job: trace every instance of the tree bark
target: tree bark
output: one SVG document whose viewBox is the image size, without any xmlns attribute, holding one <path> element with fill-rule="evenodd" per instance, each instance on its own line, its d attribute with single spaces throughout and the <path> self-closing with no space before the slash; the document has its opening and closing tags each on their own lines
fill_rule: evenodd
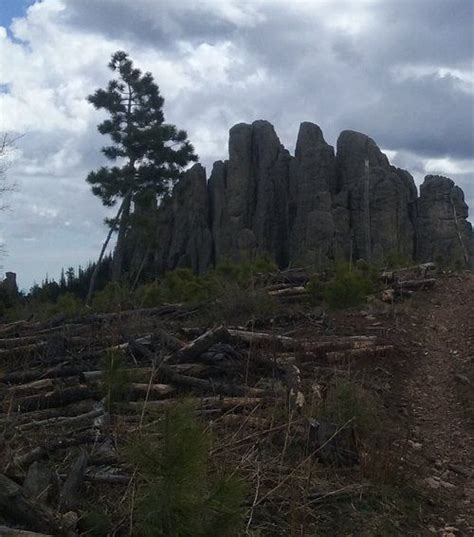
<svg viewBox="0 0 474 537">
<path fill-rule="evenodd" d="M 119 218 L 122 223 L 121 216 L 122 212 L 123 212 L 126 200 L 128 197 L 130 203 L 131 192 L 129 192 L 122 202 L 117 212 L 114 222 L 111 226 L 109 232 L 103 245 L 100 253 L 99 258 L 94 269 L 90 282 L 87 296 L 86 301 L 86 306 L 90 306 L 90 304 L 95 288 L 96 281 L 102 260 L 109 242 L 116 227 L 116 223 Z"/>
<path fill-rule="evenodd" d="M 125 196 L 122 203 L 122 212 L 119 223 L 119 227 L 116 245 L 113 256 L 112 271 L 112 281 L 119 281 L 122 275 L 123 264 L 125 249 L 125 242 L 127 227 L 130 215 L 132 193 L 130 190 Z"/>
</svg>

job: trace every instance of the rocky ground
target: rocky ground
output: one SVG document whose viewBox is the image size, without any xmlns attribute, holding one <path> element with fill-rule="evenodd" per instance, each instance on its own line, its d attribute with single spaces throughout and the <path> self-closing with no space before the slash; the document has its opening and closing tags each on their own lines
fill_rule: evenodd
<svg viewBox="0 0 474 537">
<path fill-rule="evenodd" d="M 427 526 L 430 533 L 446 535 L 469 535 L 474 533 L 474 416 L 471 411 L 474 397 L 473 375 L 474 349 L 474 276 L 470 275 L 454 276 L 440 280 L 434 290 L 417 298 L 413 305 L 413 310 L 406 314 L 408 322 L 400 323 L 393 331 L 395 338 L 399 336 L 409 358 L 401 369 L 398 386 L 412 433 L 410 440 L 409 463 L 421 472 L 423 486 L 429 491 L 432 509 Z"/>
<path fill-rule="evenodd" d="M 246 517 L 246 535 L 311 535 L 372 536 L 411 535 L 468 536 L 474 533 L 473 441 L 474 279 L 473 274 L 438 274 L 434 289 L 417 291 L 411 298 L 392 304 L 372 301 L 364 311 L 329 312 L 300 302 L 283 305 L 274 317 L 254 320 L 244 326 L 207 326 L 205 311 L 181 306 L 165 306 L 139 312 L 93 316 L 72 320 L 57 318 L 45 323 L 27 321 L 0 327 L 1 382 L 0 533 L 2 524 L 55 535 L 89 534 L 81 521 L 98 503 L 113 523 L 111 535 L 128 535 L 138 476 L 121 449 L 129 436 L 149 433 L 156 436 L 153 427 L 161 412 L 184 394 L 194 400 L 196 411 L 216 436 L 211 455 L 216 467 L 236 467 L 245 476 L 252 492 Z M 129 383 L 126 399 L 104 406 L 104 348 L 116 350 L 120 344 Z M 346 406 L 336 427 L 324 417 L 336 392 Z"/>
</svg>

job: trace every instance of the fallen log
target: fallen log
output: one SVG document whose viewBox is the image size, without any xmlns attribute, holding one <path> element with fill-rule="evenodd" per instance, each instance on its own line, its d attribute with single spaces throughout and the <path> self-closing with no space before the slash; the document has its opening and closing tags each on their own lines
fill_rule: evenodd
<svg viewBox="0 0 474 537">
<path fill-rule="evenodd" d="M 247 343 L 256 344 L 266 343 L 276 345 L 285 349 L 286 350 L 297 350 L 301 348 L 301 343 L 293 338 L 284 336 L 276 335 L 260 332 L 255 332 L 236 329 L 228 329 L 227 332 L 232 337 Z"/>
<path fill-rule="evenodd" d="M 305 351 L 321 352 L 325 352 L 349 349 L 365 348 L 373 346 L 377 343 L 378 339 L 377 336 L 344 336 L 342 337 L 335 337 L 329 340 L 312 342 L 303 342 L 302 346 Z"/>
<path fill-rule="evenodd" d="M 293 296 L 308 295 L 309 293 L 305 287 L 301 286 L 294 286 L 268 292 L 269 295 L 277 298 L 284 297 Z"/>
<path fill-rule="evenodd" d="M 40 420 L 45 420 L 50 418 L 67 417 L 76 416 L 93 410 L 97 404 L 97 402 L 92 400 L 86 400 L 68 405 L 64 407 L 39 410 L 21 413 L 11 412 L 5 417 L 0 419 L 0 424 L 3 426 L 10 424 L 15 426 L 26 423 L 28 424 Z"/>
<path fill-rule="evenodd" d="M 382 355 L 386 355 L 393 351 L 394 347 L 391 345 L 378 345 L 378 346 L 362 348 L 349 349 L 341 351 L 328 352 L 326 356 L 329 362 L 332 362 L 352 358 L 365 358 Z"/>
<path fill-rule="evenodd" d="M 32 532 L 26 530 L 22 530 L 11 528 L 4 526 L 0 526 L 0 536 L 9 537 L 53 537 L 52 535 L 48 534 Z"/>
<path fill-rule="evenodd" d="M 5 349 L 0 349 L 0 359 L 3 359 L 11 357 L 26 357 L 32 354 L 38 353 L 40 351 L 46 348 L 49 342 L 44 341 L 40 341 L 42 342 Z"/>
<path fill-rule="evenodd" d="M 130 397 L 141 398 L 147 398 L 152 400 L 156 398 L 162 398 L 168 396 L 176 391 L 175 387 L 168 384 L 161 384 L 155 383 L 151 384 L 143 383 L 131 383 L 129 389 Z"/>
<path fill-rule="evenodd" d="M 0 474 L 0 515 L 11 521 L 30 527 L 33 531 L 46 532 L 55 536 L 68 535 L 61 526 L 60 519 L 54 512 L 44 505 L 29 500 L 24 494 L 21 487 L 16 483 L 2 474 Z"/>
<path fill-rule="evenodd" d="M 191 362 L 194 360 L 216 343 L 225 341 L 228 339 L 229 333 L 223 326 L 219 326 L 206 332 L 181 348 L 173 354 L 164 358 L 163 363 L 176 363 Z"/>
<path fill-rule="evenodd" d="M 19 333 L 19 329 L 20 329 L 27 325 L 29 323 L 25 320 L 21 320 L 19 321 L 15 321 L 15 322 L 0 326 L 0 337 L 8 336 L 10 335 Z"/>
<path fill-rule="evenodd" d="M 28 452 L 23 454 L 16 454 L 14 458 L 14 463 L 19 467 L 27 467 L 32 463 L 47 457 L 59 450 L 67 449 L 73 446 L 77 446 L 87 444 L 93 444 L 97 442 L 97 434 L 84 434 L 79 436 L 61 439 L 56 441 L 50 442 L 43 445 L 39 446 Z"/>
<path fill-rule="evenodd" d="M 164 360 L 157 367 L 158 376 L 167 382 L 184 386 L 195 388 L 201 391 L 210 391 L 221 395 L 236 396 L 259 396 L 265 394 L 264 390 L 249 387 L 202 379 L 175 372 Z M 173 361 L 177 359 L 179 361 L 189 356 L 194 357 L 205 351 L 217 341 L 224 337 L 226 338 L 228 333 L 222 326 L 207 332 L 189 344 L 184 352 L 182 349 L 173 355 Z M 152 362 L 156 362 L 156 358 L 154 354 L 137 341 L 131 341 L 131 348 L 149 358 Z"/>
<path fill-rule="evenodd" d="M 59 499 L 59 509 L 61 512 L 65 512 L 75 509 L 79 503 L 80 498 L 79 498 L 88 462 L 88 454 L 84 451 L 82 451 L 74 463 L 61 489 Z"/>
<path fill-rule="evenodd" d="M 436 278 L 428 278 L 430 279 L 411 280 L 401 281 L 397 282 L 394 286 L 395 290 L 401 289 L 406 290 L 410 290 L 429 289 L 433 288 L 436 282 Z"/>
<path fill-rule="evenodd" d="M 29 396 L 13 400 L 13 407 L 20 412 L 27 412 L 33 410 L 39 410 L 61 406 L 87 399 L 99 399 L 100 397 L 97 391 L 93 390 L 88 387 L 83 385 L 78 385 L 80 386 L 68 388 L 61 390 L 57 390 L 44 394 Z"/>
<path fill-rule="evenodd" d="M 271 398 L 249 397 L 232 397 L 224 398 L 217 396 L 197 398 L 192 400 L 197 410 L 202 409 L 214 409 L 225 410 L 241 408 L 252 408 L 260 404 L 273 401 Z M 113 404 L 113 409 L 118 411 L 141 412 L 145 406 L 145 410 L 164 410 L 172 406 L 176 405 L 176 399 L 165 399 L 167 400 L 140 402 L 121 402 Z"/>
<path fill-rule="evenodd" d="M 104 409 L 100 408 L 98 409 L 94 409 L 89 412 L 70 417 L 55 417 L 37 421 L 31 421 L 22 425 L 17 426 L 16 429 L 23 431 L 25 431 L 40 427 L 57 426 L 68 426 L 81 424 L 89 422 L 101 417 L 105 414 Z"/>
</svg>

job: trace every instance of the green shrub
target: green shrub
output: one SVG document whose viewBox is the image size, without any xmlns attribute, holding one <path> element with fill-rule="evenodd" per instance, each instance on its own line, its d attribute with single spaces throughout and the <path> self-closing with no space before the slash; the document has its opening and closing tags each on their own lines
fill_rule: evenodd
<svg viewBox="0 0 474 537">
<path fill-rule="evenodd" d="M 56 306 L 58 313 L 62 313 L 69 317 L 73 317 L 78 316 L 83 313 L 85 309 L 83 302 L 79 298 L 68 292 L 62 295 L 60 295 L 57 301 Z"/>
<path fill-rule="evenodd" d="M 328 420 L 341 426 L 351 420 L 354 427 L 362 436 L 367 437 L 371 436 L 377 429 L 381 420 L 381 404 L 376 397 L 366 390 L 359 384 L 347 378 L 338 378 L 335 382 L 330 385 L 327 394 L 326 398 L 320 409 L 320 415 Z"/>
<path fill-rule="evenodd" d="M 115 402 L 123 400 L 127 394 L 129 385 L 127 375 L 124 366 L 124 356 L 122 352 L 118 350 L 113 350 L 106 353 L 102 361 L 103 376 L 102 379 L 102 391 L 106 400 L 106 403 L 109 408 Z"/>
<path fill-rule="evenodd" d="M 116 282 L 109 282 L 103 290 L 96 293 L 92 302 L 92 307 L 95 311 L 102 312 L 116 312 L 136 308 L 136 302 L 135 295 L 127 284 Z"/>
<path fill-rule="evenodd" d="M 207 278 L 203 276 L 197 276 L 189 269 L 178 269 L 166 273 L 160 284 L 162 300 L 166 302 L 199 302 L 207 299 L 210 294 L 210 286 Z"/>
<path fill-rule="evenodd" d="M 366 299 L 367 295 L 373 292 L 374 285 L 373 282 L 373 270 L 370 266 L 358 267 L 352 271 L 345 265 L 336 267 L 334 277 L 324 286 L 323 293 L 323 297 L 326 303 L 331 307 L 335 308 L 356 307 L 362 304 Z"/>
<path fill-rule="evenodd" d="M 217 537 L 236 536 L 241 534 L 244 514 L 245 483 L 233 474 L 216 475 L 211 472 L 209 466 L 209 455 L 210 435 L 196 418 L 192 407 L 186 403 L 178 403 L 175 407 L 166 411 L 164 418 L 159 424 L 160 442 L 146 436 L 135 438 L 126 449 L 126 458 L 136 466 L 140 485 L 135 503 L 134 522 L 134 535 L 142 537 Z"/>
<path fill-rule="evenodd" d="M 242 288 L 251 288 L 256 286 L 258 276 L 277 271 L 277 265 L 267 257 L 263 256 L 251 261 L 244 261 L 236 263 L 228 260 L 221 261 L 210 275 L 210 278 L 222 282 L 229 282 L 237 285 Z"/>
</svg>

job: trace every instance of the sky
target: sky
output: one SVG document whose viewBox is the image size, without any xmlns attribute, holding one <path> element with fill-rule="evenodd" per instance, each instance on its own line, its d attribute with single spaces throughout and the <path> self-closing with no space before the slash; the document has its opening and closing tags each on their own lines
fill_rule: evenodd
<svg viewBox="0 0 474 537">
<path fill-rule="evenodd" d="M 355 0 L 351 1 L 239 0 L 0 0 L 0 132 L 22 135 L 10 157 L 8 179 L 16 189 L 2 201 L 10 207 L 0 212 L 0 241 L 4 244 L 3 269 L 16 272 L 21 287 L 26 288 L 48 276 L 57 278 L 62 267 L 83 265 L 96 257 L 107 231 L 102 221 L 109 214 L 85 183 L 87 173 L 105 163 L 99 149 L 107 142 L 95 129 L 103 117 L 85 98 L 112 77 L 106 66 L 113 51 L 126 50 L 139 68 L 152 73 L 165 98 L 165 120 L 185 129 L 209 173 L 214 160 L 227 158 L 228 129 L 235 123 L 266 119 L 273 123 L 283 144 L 293 153 L 300 121 L 311 121 L 320 125 L 328 142 L 335 145 L 339 132 L 347 128 L 369 134 L 388 155 L 393 164 L 410 170 L 418 185 L 426 174 L 441 174 L 453 178 L 465 192 L 467 202 L 474 211 L 474 2 L 470 0 Z"/>
</svg>

